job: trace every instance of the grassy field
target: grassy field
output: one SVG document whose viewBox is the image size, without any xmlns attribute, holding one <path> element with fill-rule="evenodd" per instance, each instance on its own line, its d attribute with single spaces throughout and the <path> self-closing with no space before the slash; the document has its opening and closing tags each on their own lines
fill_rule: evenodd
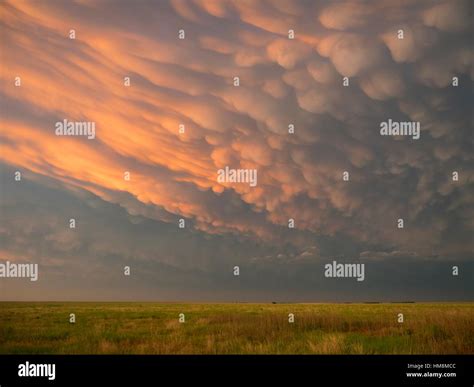
<svg viewBox="0 0 474 387">
<path fill-rule="evenodd" d="M 179 304 L 157 303 L 34 303 L 0 302 L 0 354 L 122 354 L 126 353 L 141 354 L 431 354 L 474 354 L 474 303 L 392 304 Z M 288 313 L 295 314 L 295 323 L 288 323 Z M 69 323 L 70 312 L 76 315 L 76 324 Z M 178 323 L 179 313 L 185 313 L 185 323 Z M 403 313 L 404 321 L 401 325 L 397 320 L 398 313 Z"/>
</svg>

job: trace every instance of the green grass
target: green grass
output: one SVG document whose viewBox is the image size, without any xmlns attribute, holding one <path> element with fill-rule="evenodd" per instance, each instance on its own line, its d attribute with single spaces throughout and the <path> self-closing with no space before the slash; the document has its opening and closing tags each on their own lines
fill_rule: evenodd
<svg viewBox="0 0 474 387">
<path fill-rule="evenodd" d="M 7 354 L 258 354 L 474 354 L 474 303 L 390 304 L 188 304 L 154 303 L 40 303 L 0 302 L 0 354 Z M 76 324 L 69 324 L 69 313 L 76 313 Z M 183 325 L 177 321 L 180 313 L 185 313 L 186 321 Z M 404 313 L 404 324 L 397 323 L 397 313 Z M 295 321 L 292 325 L 288 321 L 288 313 L 295 314 Z"/>
</svg>

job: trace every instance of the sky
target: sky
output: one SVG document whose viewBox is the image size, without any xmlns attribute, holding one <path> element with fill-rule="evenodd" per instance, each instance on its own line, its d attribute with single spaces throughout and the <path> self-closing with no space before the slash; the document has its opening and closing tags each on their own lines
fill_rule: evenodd
<svg viewBox="0 0 474 387">
<path fill-rule="evenodd" d="M 423 0 L 337 1 L 276 0 L 64 1 L 18 1 L 0 2 L 0 262 L 39 264 L 38 281 L 21 278 L 0 278 L 0 300 L 74 300 L 286 302 L 421 301 L 474 300 L 473 43 L 472 2 Z M 325 277 L 326 263 L 364 264 L 365 279 Z M 57 135 L 57 122 L 94 122 L 95 137 Z M 419 138 L 407 135 L 381 135 L 381 122 L 419 123 Z M 256 184 L 218 179 L 219 170 L 226 169 L 256 171 Z"/>
</svg>

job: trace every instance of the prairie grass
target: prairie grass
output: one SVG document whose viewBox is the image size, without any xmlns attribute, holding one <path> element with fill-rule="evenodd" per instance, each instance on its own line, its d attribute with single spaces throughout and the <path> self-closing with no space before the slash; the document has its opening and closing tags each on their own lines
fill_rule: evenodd
<svg viewBox="0 0 474 387">
<path fill-rule="evenodd" d="M 40 303 L 0 302 L 0 354 L 7 354 L 474 354 L 474 303 L 360 304 L 213 304 L 139 303 Z M 76 313 L 76 324 L 69 324 L 69 313 Z M 404 324 L 397 323 L 397 313 L 404 313 Z M 182 324 L 177 321 L 180 313 L 185 313 L 186 322 Z M 288 320 L 288 313 L 295 314 L 295 322 L 290 324 Z"/>
</svg>

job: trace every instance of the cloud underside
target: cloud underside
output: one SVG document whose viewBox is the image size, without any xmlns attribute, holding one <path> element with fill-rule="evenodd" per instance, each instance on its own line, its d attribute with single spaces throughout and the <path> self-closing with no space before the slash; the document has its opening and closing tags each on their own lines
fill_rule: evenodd
<svg viewBox="0 0 474 387">
<path fill-rule="evenodd" d="M 247 260 L 269 257 L 295 260 L 343 251 L 333 246 L 351 246 L 362 258 L 387 259 L 401 253 L 408 257 L 439 256 L 444 258 L 472 255 L 473 210 L 472 83 L 474 76 L 469 1 L 379 1 L 375 2 L 247 1 L 91 2 L 87 0 L 75 2 L 1 2 L 0 26 L 2 51 L 1 92 L 2 118 L 0 159 L 9 173 L 18 170 L 34 182 L 75 196 L 100 198 L 100 206 L 112 205 L 128 213 L 127 223 L 138 219 L 176 227 L 181 217 L 199 235 L 197 245 L 207 238 L 232 250 L 232 239 L 247 245 L 260 244 L 258 252 L 245 248 Z M 75 238 L 63 230 L 57 216 L 42 238 L 52 243 L 57 251 L 68 252 L 88 240 L 97 256 L 118 256 L 136 235 L 131 231 L 121 233 L 122 242 L 114 246 L 113 236 L 94 242 L 79 229 Z M 9 257 L 27 256 L 27 243 L 16 241 L 11 229 L 16 227 L 33 239 L 35 227 L 27 228 L 28 215 L 18 216 L 26 198 L 7 194 L 9 217 L 2 229 L 3 240 L 9 240 Z M 63 120 L 96 122 L 96 139 L 55 136 L 54 124 Z M 258 169 L 258 186 L 217 182 L 217 170 L 225 167 Z M 420 122 L 421 138 L 380 136 L 379 124 L 386 120 Z M 150 257 L 152 249 L 136 247 L 135 256 Z M 295 229 L 288 229 L 288 219 L 294 219 Z M 206 245 L 201 254 L 209 254 L 213 247 Z M 91 222 L 89 230 L 99 230 L 101 226 Z M 404 219 L 404 229 L 396 228 L 399 219 Z M 185 40 L 178 39 L 178 30 L 184 30 Z M 15 87 L 15 77 L 21 77 L 21 87 Z M 10 174 L 4 184 L 16 184 Z M 459 181 L 452 180 L 453 170 L 459 173 Z M 195 246 L 190 242 L 188 254 L 195 253 Z M 124 77 L 130 77 L 130 87 L 124 86 Z M 343 87 L 343 77 L 348 77 L 349 87 Z M 294 30 L 294 39 L 288 39 L 288 30 Z M 349 181 L 343 181 L 343 172 L 349 172 Z M 240 86 L 234 87 L 234 77 L 239 77 Z M 288 125 L 294 125 L 294 134 L 288 133 Z M 68 39 L 71 28 L 77 39 Z M 453 76 L 458 78 L 459 86 L 453 86 Z M 124 172 L 130 172 L 130 181 L 124 179 Z"/>
</svg>

